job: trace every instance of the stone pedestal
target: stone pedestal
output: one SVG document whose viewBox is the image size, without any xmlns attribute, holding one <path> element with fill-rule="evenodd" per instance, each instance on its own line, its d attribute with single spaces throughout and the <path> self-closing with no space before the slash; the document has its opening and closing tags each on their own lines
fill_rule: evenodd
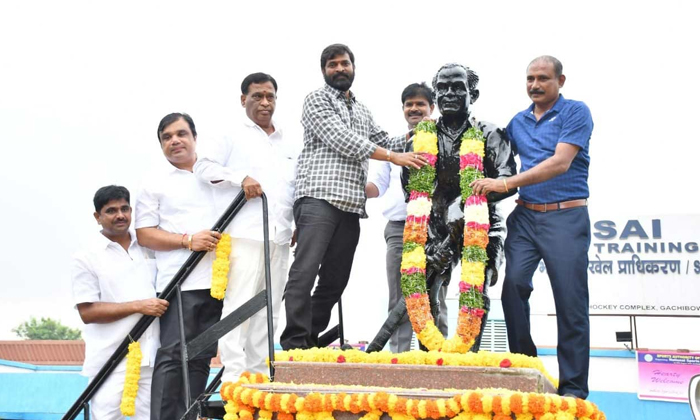
<svg viewBox="0 0 700 420">
<path fill-rule="evenodd" d="M 355 363 L 316 363 L 294 362 L 275 362 L 275 383 L 289 384 L 344 385 L 370 387 L 390 387 L 441 391 L 447 389 L 503 388 L 516 391 L 542 393 L 556 393 L 556 387 L 537 370 L 532 369 L 452 366 L 394 365 L 382 365 Z"/>
<path fill-rule="evenodd" d="M 511 392 L 543 394 L 539 401 L 540 408 L 534 408 L 540 416 L 546 410 L 569 410 L 573 403 L 573 409 L 590 414 L 590 418 L 605 420 L 604 415 L 594 406 L 572 398 L 557 399 L 559 405 L 551 405 L 554 397 L 544 395 L 557 393 L 555 387 L 541 372 L 535 369 L 482 367 L 390 364 L 283 362 L 275 362 L 275 377 L 273 382 L 248 384 L 241 386 L 274 394 L 294 394 L 298 397 L 304 397 L 312 393 L 344 395 L 345 407 L 339 410 L 335 399 L 332 404 L 336 409 L 331 413 L 335 420 L 356 420 L 366 414 L 359 406 L 367 401 L 352 394 L 372 394 L 381 393 L 392 394 L 399 413 L 411 412 L 414 417 L 419 411 L 428 409 L 431 400 L 435 400 L 430 418 L 438 420 L 450 420 L 446 417 L 440 419 L 435 410 L 440 403 L 444 412 L 446 401 L 460 395 L 467 396 L 470 405 L 472 396 L 485 396 L 507 398 L 515 398 L 510 402 L 519 401 L 520 395 Z M 385 411 L 379 420 L 391 420 Z M 272 420 L 278 420 L 277 414 L 273 414 Z M 472 393 L 476 389 L 481 389 L 480 393 Z M 417 401 L 421 401 L 420 410 Z M 253 414 L 257 418 L 258 410 Z"/>
</svg>

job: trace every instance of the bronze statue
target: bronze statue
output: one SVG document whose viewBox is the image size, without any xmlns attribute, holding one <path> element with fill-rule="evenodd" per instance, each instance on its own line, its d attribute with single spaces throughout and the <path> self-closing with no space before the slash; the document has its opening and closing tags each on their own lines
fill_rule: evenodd
<svg viewBox="0 0 700 420">
<path fill-rule="evenodd" d="M 451 63 L 441 67 L 433 79 L 433 88 L 441 117 L 437 120 L 438 151 L 435 186 L 432 198 L 432 208 L 428 229 L 428 239 L 425 249 L 427 261 L 426 273 L 427 285 L 430 289 L 431 311 L 435 320 L 439 318 L 438 292 L 441 286 L 448 283 L 453 269 L 459 262 L 463 243 L 464 217 L 460 186 L 460 148 L 462 135 L 473 126 L 482 131 L 486 139 L 484 163 L 484 175 L 489 178 L 501 178 L 515 175 L 517 170 L 513 152 L 505 131 L 490 123 L 477 121 L 470 117 L 469 106 L 480 96 L 477 87 L 479 79 L 475 72 L 459 64 Z M 478 351 L 490 304 L 487 292 L 488 287 L 494 285 L 498 278 L 498 269 L 502 263 L 505 237 L 505 220 L 497 205 L 499 201 L 515 194 L 515 189 L 505 193 L 491 193 L 487 195 L 490 222 L 489 241 L 487 248 L 488 262 L 486 266 L 484 289 L 484 316 L 479 334 L 471 350 Z M 401 315 L 406 312 L 405 303 L 395 308 L 367 350 L 374 351 L 381 349 L 395 328 Z M 408 171 L 404 170 L 402 178 L 404 191 L 408 181 Z M 407 147 L 412 151 L 412 142 Z"/>
<path fill-rule="evenodd" d="M 458 264 L 462 249 L 464 227 L 463 206 L 460 199 L 459 156 L 462 134 L 474 125 L 483 132 L 487 140 L 484 161 L 484 173 L 487 178 L 501 178 L 515 175 L 517 170 L 513 152 L 504 130 L 486 122 L 477 122 L 470 118 L 469 108 L 479 97 L 477 86 L 479 79 L 475 72 L 461 65 L 452 63 L 440 67 L 433 80 L 433 87 L 441 117 L 437 122 L 438 134 L 438 152 L 436 184 L 426 246 L 427 266 L 427 285 L 433 290 L 438 283 L 449 282 L 452 270 Z M 488 286 L 494 285 L 498 278 L 498 270 L 503 260 L 503 248 L 505 237 L 505 220 L 497 205 L 500 200 L 515 194 L 515 190 L 508 193 L 492 194 L 487 195 L 490 220 L 489 241 L 487 252 L 489 259 L 486 270 L 486 281 L 484 285 L 484 308 L 487 314 L 491 303 L 487 293 Z M 483 317 L 481 331 L 472 349 L 478 350 L 487 315 Z M 434 317 L 440 306 L 431 301 Z"/>
</svg>

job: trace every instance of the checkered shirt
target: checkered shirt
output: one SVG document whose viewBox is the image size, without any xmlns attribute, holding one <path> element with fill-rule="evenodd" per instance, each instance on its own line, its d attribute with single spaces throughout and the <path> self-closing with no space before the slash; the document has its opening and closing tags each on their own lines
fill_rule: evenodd
<svg viewBox="0 0 700 420">
<path fill-rule="evenodd" d="M 303 105 L 302 122 L 304 129 L 304 146 L 298 160 L 298 171 L 295 187 L 295 200 L 305 197 L 310 197 L 324 200 L 342 211 L 365 215 L 364 208 L 366 200 L 365 190 L 368 168 L 368 160 L 378 146 L 397 152 L 403 152 L 405 144 L 405 136 L 389 138 L 388 134 L 376 125 L 369 110 L 350 93 L 350 98 L 345 97 L 345 93 L 326 84 L 306 97 Z"/>
</svg>

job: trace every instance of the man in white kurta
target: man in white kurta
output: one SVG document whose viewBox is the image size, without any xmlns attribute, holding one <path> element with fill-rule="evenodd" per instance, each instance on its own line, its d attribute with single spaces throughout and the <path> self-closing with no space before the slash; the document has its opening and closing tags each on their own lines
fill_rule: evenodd
<svg viewBox="0 0 700 420">
<path fill-rule="evenodd" d="M 155 262 L 152 251 L 139 246 L 134 232 L 129 231 L 131 220 L 131 208 L 129 204 L 129 193 L 124 187 L 108 186 L 97 191 L 94 199 L 96 220 L 102 227 L 102 231 L 96 233 L 88 245 L 74 255 L 71 272 L 73 300 L 85 325 L 83 335 L 86 344 L 85 357 L 82 374 L 92 380 L 143 315 L 162 316 L 168 305 L 167 301 L 156 298 L 155 285 Z M 159 321 L 155 320 L 139 340 L 142 353 L 140 377 L 133 419 L 146 420 L 150 418 L 151 381 L 156 353 L 159 346 Z M 92 418 L 103 420 L 123 419 L 120 407 L 126 372 L 126 360 L 122 360 L 97 391 L 90 402 Z"/>
<path fill-rule="evenodd" d="M 246 118 L 236 129 L 232 138 L 226 138 L 203 144 L 202 152 L 193 170 L 197 177 L 214 186 L 218 210 L 222 211 L 242 189 L 248 201 L 227 229 L 232 238 L 231 268 L 222 313 L 223 318 L 265 288 L 265 276 L 261 192 L 267 195 L 269 215 L 273 326 L 277 324 L 288 267 L 290 244 L 293 235 L 292 228 L 293 183 L 296 164 L 296 149 L 272 120 L 275 107 L 277 86 L 273 77 L 263 73 L 254 73 L 245 78 L 242 84 L 241 104 L 246 110 Z M 225 368 L 222 381 L 236 381 L 243 371 L 265 372 L 268 353 L 266 311 L 263 309 L 219 341 L 220 356 Z"/>
<path fill-rule="evenodd" d="M 156 263 L 158 268 L 157 291 L 161 293 L 193 251 L 209 251 L 181 285 L 185 338 L 188 343 L 216 323 L 221 317 L 221 302 L 210 296 L 213 251 L 221 234 L 209 230 L 214 224 L 218 216 L 214 207 L 211 187 L 195 178 L 192 169 L 197 158 L 196 151 L 197 133 L 193 120 L 188 114 L 172 113 L 162 119 L 158 128 L 159 143 L 168 164 L 149 179 L 145 184 L 136 204 L 136 230 L 140 244 L 155 250 Z M 152 389 L 152 420 L 168 420 L 181 418 L 186 409 L 182 376 L 177 299 L 172 299 L 170 308 L 161 320 L 161 347 L 157 354 Z M 188 361 L 188 367 L 191 397 L 196 399 L 205 389 L 210 370 L 210 361 L 216 354 L 216 344 Z"/>
</svg>

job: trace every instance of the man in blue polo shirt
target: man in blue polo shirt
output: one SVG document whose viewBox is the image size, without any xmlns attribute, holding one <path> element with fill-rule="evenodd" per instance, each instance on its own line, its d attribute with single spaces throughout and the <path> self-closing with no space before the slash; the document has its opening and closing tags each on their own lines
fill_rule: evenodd
<svg viewBox="0 0 700 420">
<path fill-rule="evenodd" d="M 559 395 L 569 394 L 585 399 L 588 395 L 588 380 L 590 336 L 588 305 L 589 299 L 587 279 L 588 253 L 590 242 L 590 224 L 587 206 L 588 190 L 589 142 L 593 127 L 590 111 L 583 102 L 566 99 L 558 93 L 565 81 L 560 60 L 550 56 L 542 56 L 533 60 L 527 68 L 527 91 L 533 103 L 529 108 L 517 114 L 511 121 L 506 130 L 521 161 L 520 174 L 504 179 L 486 179 L 475 181 L 472 185 L 477 195 L 493 191 L 502 192 L 520 187 L 518 205 L 508 218 L 505 251 L 507 264 L 502 296 L 502 301 L 508 332 L 509 345 L 512 352 L 536 356 L 537 350 L 530 333 L 529 308 L 528 300 L 533 289 L 532 276 L 540 261 L 544 260 L 552 287 L 556 307 L 558 333 Z"/>
</svg>

